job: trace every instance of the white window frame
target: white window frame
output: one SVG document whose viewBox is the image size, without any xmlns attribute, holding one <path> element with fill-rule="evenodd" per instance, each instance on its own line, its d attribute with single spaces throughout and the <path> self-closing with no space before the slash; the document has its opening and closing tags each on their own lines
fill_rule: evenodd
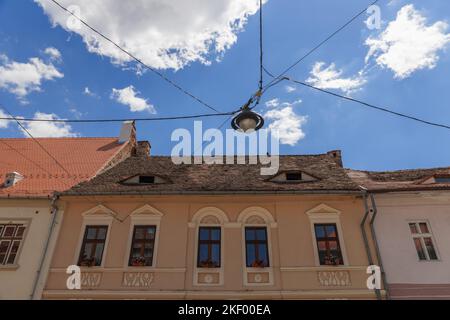
<svg viewBox="0 0 450 320">
<path fill-rule="evenodd" d="M 408 229 L 413 241 L 413 245 L 415 254 L 419 262 L 429 262 L 440 261 L 440 257 L 433 234 L 429 221 L 425 220 L 409 220 L 407 221 L 408 225 Z M 431 238 L 434 250 L 436 254 L 437 259 L 430 259 L 428 251 L 425 244 L 424 238 Z M 429 233 L 418 233 L 414 234 L 411 232 L 409 224 L 410 224 L 413 223 L 416 225 L 416 229 L 420 232 L 420 228 L 419 224 L 424 222 L 427 226 Z M 414 240 L 415 238 L 419 238 L 421 243 L 422 248 L 425 254 L 426 259 L 425 260 L 421 260 L 418 256 L 417 250 L 415 246 Z"/>
<path fill-rule="evenodd" d="M 337 265 L 342 267 L 350 265 L 347 256 L 346 248 L 344 240 L 343 231 L 340 219 L 341 211 L 340 211 L 323 203 L 307 211 L 306 212 L 310 221 L 310 225 L 313 245 L 315 264 L 318 267 L 329 268 L 329 265 L 320 265 L 319 253 L 317 243 L 317 239 L 315 231 L 315 224 L 335 224 L 337 229 L 340 248 L 343 261 L 343 265 Z"/>
<path fill-rule="evenodd" d="M 214 207 L 204 207 L 196 212 L 193 216 L 188 226 L 195 231 L 194 239 L 195 243 L 194 248 L 194 259 L 193 263 L 194 267 L 193 282 L 193 286 L 223 286 L 224 282 L 225 256 L 225 231 L 224 233 L 225 226 L 229 224 L 229 219 L 225 212 L 218 208 Z M 199 231 L 200 227 L 220 227 L 221 238 L 220 245 L 220 268 L 206 268 L 198 267 L 198 257 Z M 218 273 L 219 279 L 218 283 L 199 283 L 199 273 Z M 214 217 L 217 222 L 212 223 L 207 221 L 209 217 Z"/>
<path fill-rule="evenodd" d="M 148 204 L 140 207 L 133 211 L 130 216 L 131 220 L 130 225 L 130 229 L 127 244 L 126 256 L 124 258 L 124 268 L 129 269 L 136 270 L 149 270 L 156 269 L 158 249 L 159 245 L 159 240 L 161 220 L 164 215 L 163 213 L 154 207 Z M 152 265 L 150 266 L 129 266 L 129 260 L 131 252 L 131 248 L 133 236 L 134 228 L 136 226 L 155 226 L 156 228 L 154 244 L 153 250 Z"/>
<path fill-rule="evenodd" d="M 270 286 L 274 285 L 274 280 L 273 269 L 274 263 L 272 251 L 272 233 L 270 229 L 277 228 L 277 224 L 270 211 L 264 208 L 255 206 L 244 209 L 239 215 L 237 221 L 241 227 L 242 240 L 241 242 L 243 273 L 243 278 L 244 286 Z M 269 267 L 263 267 L 259 268 L 247 267 L 245 227 L 266 227 L 268 252 Z M 253 283 L 249 282 L 249 274 L 253 273 L 268 273 L 269 278 L 268 282 L 262 283 Z M 253 220 L 259 220 L 258 224 L 250 221 Z"/>
<path fill-rule="evenodd" d="M 78 265 L 79 259 L 81 252 L 83 241 L 87 226 L 106 226 L 108 227 L 102 256 L 102 260 L 100 266 L 84 267 L 80 267 L 82 268 L 95 269 L 104 268 L 106 258 L 109 245 L 109 241 L 112 229 L 112 224 L 113 220 L 117 215 L 117 213 L 103 205 L 98 205 L 82 213 L 83 219 L 77 247 L 73 261 L 73 265 Z"/>
<path fill-rule="evenodd" d="M 12 269 L 10 268 L 16 269 L 20 267 L 20 266 L 19 262 L 26 238 L 28 233 L 31 226 L 31 219 L 10 219 L 12 220 L 0 219 L 0 224 L 6 225 L 11 224 L 16 225 L 21 224 L 25 226 L 25 230 L 20 244 L 13 264 L 0 264 L 0 269 Z M 8 252 L 6 256 L 7 258 L 8 256 Z"/>
</svg>

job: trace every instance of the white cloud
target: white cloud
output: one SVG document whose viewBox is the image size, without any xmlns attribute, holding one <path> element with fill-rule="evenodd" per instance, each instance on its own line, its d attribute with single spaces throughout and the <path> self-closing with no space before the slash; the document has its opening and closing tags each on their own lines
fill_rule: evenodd
<svg viewBox="0 0 450 320">
<path fill-rule="evenodd" d="M 33 91 L 41 91 L 41 85 L 44 80 L 53 80 L 57 78 L 62 78 L 64 75 L 56 69 L 52 63 L 47 64 L 37 57 L 30 58 L 27 63 L 23 63 L 14 61 L 10 61 L 4 54 L 0 60 L 1 63 L 0 68 L 0 88 L 5 89 L 14 94 L 20 99 L 24 99 L 26 95 Z"/>
<path fill-rule="evenodd" d="M 280 101 L 277 97 L 266 102 L 265 105 L 268 108 L 273 108 L 290 106 L 294 106 L 298 104 L 302 103 L 302 100 L 300 99 L 290 102 L 280 102 Z"/>
<path fill-rule="evenodd" d="M 297 90 L 297 88 L 293 86 L 288 85 L 286 86 L 285 87 L 286 92 L 291 93 Z"/>
<path fill-rule="evenodd" d="M 3 120 L 0 119 L 0 129 L 4 129 L 8 127 L 10 122 L 11 121 Z M 10 117 L 9 115 L 5 113 L 1 108 L 0 111 L 0 118 L 6 118 Z"/>
<path fill-rule="evenodd" d="M 116 100 L 118 102 L 129 107 L 131 112 L 147 111 L 153 114 L 157 113 L 153 105 L 148 103 L 146 99 L 141 98 L 136 96 L 139 94 L 132 85 L 129 86 L 122 89 L 117 89 L 113 88 L 112 91 L 111 98 Z"/>
<path fill-rule="evenodd" d="M 266 120 L 273 120 L 268 126 L 269 130 L 276 136 L 280 139 L 280 143 L 290 145 L 292 146 L 296 144 L 305 137 L 305 133 L 303 132 L 302 127 L 308 121 L 306 116 L 297 115 L 293 110 L 292 106 L 285 106 L 285 107 L 277 109 L 270 110 L 263 115 Z"/>
<path fill-rule="evenodd" d="M 341 90 L 347 94 L 351 93 L 351 92 L 360 88 L 366 83 L 366 79 L 360 73 L 356 76 L 345 78 L 341 77 L 343 72 L 341 69 L 336 69 L 335 63 L 331 63 L 327 68 L 324 62 L 316 62 L 313 67 L 310 73 L 310 77 L 305 81 L 308 83 L 319 88 L 326 89 L 337 89 Z"/>
<path fill-rule="evenodd" d="M 450 41 L 450 34 L 446 32 L 448 25 L 445 21 L 438 21 L 431 25 L 427 26 L 427 19 L 411 4 L 403 7 L 398 11 L 396 19 L 390 22 L 387 26 L 385 30 L 376 37 L 369 37 L 365 43 L 370 48 L 366 57 L 366 64 L 371 57 L 375 57 L 375 61 L 379 66 L 393 70 L 395 78 L 402 79 L 406 78 L 416 71 L 427 68 L 431 69 L 435 67 L 438 60 L 439 60 L 438 51 L 443 49 Z"/>
<path fill-rule="evenodd" d="M 75 137 L 79 135 L 73 132 L 72 128 L 69 124 L 65 123 L 47 122 L 40 122 L 22 121 L 21 123 L 32 136 L 37 137 Z M 34 119 L 43 119 L 47 120 L 60 119 L 56 114 L 48 114 L 39 112 L 35 112 Z M 24 136 L 28 137 L 28 134 L 21 127 L 20 129 L 24 135 Z"/>
<path fill-rule="evenodd" d="M 278 107 L 280 103 L 279 99 L 277 98 L 269 100 L 265 103 L 266 107 L 271 108 Z"/>
<path fill-rule="evenodd" d="M 45 49 L 44 52 L 46 54 L 50 57 L 51 60 L 58 61 L 58 62 L 61 61 L 62 57 L 60 51 L 57 49 L 53 47 L 49 47 Z"/>
<path fill-rule="evenodd" d="M 134 0 L 131 6 L 128 1 L 105 0 L 100 1 L 82 0 L 59 0 L 64 6 L 73 8 L 76 14 L 103 33 L 138 57 L 144 62 L 155 68 L 171 68 L 176 70 L 182 68 L 190 62 L 198 61 L 208 65 L 213 58 L 211 54 L 219 57 L 236 42 L 238 32 L 242 30 L 246 23 L 248 16 L 255 14 L 259 6 L 259 0 Z M 54 25 L 59 25 L 68 31 L 74 32 L 81 35 L 89 51 L 111 58 L 113 62 L 122 64 L 131 61 L 129 57 L 84 26 L 78 24 L 65 12 L 47 0 L 35 0 L 50 18 Z"/>
<path fill-rule="evenodd" d="M 83 91 L 83 93 L 84 95 L 96 98 L 99 98 L 99 96 L 95 93 L 90 90 L 89 87 L 85 87 Z"/>
</svg>

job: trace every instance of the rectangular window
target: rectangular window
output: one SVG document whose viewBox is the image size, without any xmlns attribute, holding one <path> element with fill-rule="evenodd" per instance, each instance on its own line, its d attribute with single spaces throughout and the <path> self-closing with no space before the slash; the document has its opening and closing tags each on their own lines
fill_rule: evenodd
<svg viewBox="0 0 450 320">
<path fill-rule="evenodd" d="M 12 265 L 16 263 L 18 256 L 19 249 L 22 243 L 24 234 L 26 227 L 24 224 L 0 224 L 0 265 Z"/>
<path fill-rule="evenodd" d="M 432 238 L 431 232 L 427 222 L 410 222 L 409 226 L 413 239 L 414 243 L 418 256 L 419 260 L 438 260 L 437 254 L 435 248 Z"/>
<path fill-rule="evenodd" d="M 200 268 L 219 268 L 221 264 L 221 227 L 199 227 L 198 244 L 198 257 L 197 266 Z"/>
<path fill-rule="evenodd" d="M 267 240 L 267 231 L 266 227 L 246 227 L 245 230 L 246 256 L 246 263 L 247 267 L 269 267 L 268 241 Z"/>
<path fill-rule="evenodd" d="M 344 265 L 343 261 L 339 240 L 336 224 L 315 224 L 314 226 L 319 258 L 320 265 Z"/>
<path fill-rule="evenodd" d="M 101 266 L 106 239 L 108 228 L 108 226 L 86 226 L 85 232 L 81 249 L 78 265 L 83 266 Z"/>
<path fill-rule="evenodd" d="M 140 225 L 134 227 L 131 249 L 129 261 L 129 266 L 152 266 L 155 241 L 156 230 L 156 226 L 146 226 Z"/>
<path fill-rule="evenodd" d="M 289 181 L 298 181 L 302 180 L 302 176 L 301 173 L 286 173 L 286 180 Z"/>
</svg>

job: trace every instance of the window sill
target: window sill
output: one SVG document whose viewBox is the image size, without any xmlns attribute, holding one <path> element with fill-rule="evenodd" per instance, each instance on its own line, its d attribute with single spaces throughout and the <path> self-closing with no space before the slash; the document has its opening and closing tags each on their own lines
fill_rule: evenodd
<svg viewBox="0 0 450 320">
<path fill-rule="evenodd" d="M 0 272 L 1 270 L 8 271 L 14 271 L 18 269 L 19 269 L 20 266 L 18 264 L 15 264 L 11 265 L 0 265 Z"/>
<path fill-rule="evenodd" d="M 153 270 L 156 268 L 153 266 L 126 266 L 125 265 L 124 270 L 128 271 L 132 270 L 130 271 L 137 270 Z"/>
</svg>

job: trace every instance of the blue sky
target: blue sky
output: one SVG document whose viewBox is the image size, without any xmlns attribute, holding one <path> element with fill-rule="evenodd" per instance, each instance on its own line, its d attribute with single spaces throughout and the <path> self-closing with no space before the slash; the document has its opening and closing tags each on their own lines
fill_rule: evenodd
<svg viewBox="0 0 450 320">
<path fill-rule="evenodd" d="M 57 21 L 68 18 L 48 0 L 41 0 L 46 9 L 31 0 L 0 0 L 0 110 L 5 107 L 17 116 L 29 117 L 54 115 L 61 118 L 135 118 L 207 113 L 211 111 L 179 92 L 150 72 L 138 72 L 134 63 L 114 64 L 110 58 L 117 54 L 107 47 L 89 51 L 82 37 L 85 33 L 70 32 L 59 24 L 53 27 L 49 17 Z M 441 0 L 415 1 L 381 0 L 379 4 L 382 22 L 380 30 L 371 30 L 364 24 L 369 15 L 364 15 L 289 72 L 291 77 L 304 81 L 381 106 L 436 122 L 450 124 L 450 67 L 449 42 L 450 2 Z M 203 0 L 192 1 L 192 8 L 185 9 L 184 21 L 175 18 L 170 22 L 171 10 L 159 9 L 162 0 L 151 0 L 155 7 L 125 11 L 111 9 L 109 14 L 125 15 L 119 18 L 104 19 L 81 0 L 60 2 L 67 5 L 78 3 L 81 10 L 93 10 L 85 14 L 87 20 L 106 33 L 116 29 L 114 36 L 128 35 L 123 41 L 130 39 L 147 40 L 132 33 L 137 29 L 150 31 L 144 52 L 146 60 L 176 82 L 221 111 L 236 110 L 257 89 L 258 73 L 258 19 L 254 5 L 227 7 L 227 3 L 235 4 L 243 1 L 235 0 L 222 3 L 222 7 L 201 7 Z M 313 154 L 335 149 L 342 149 L 346 168 L 376 170 L 445 166 L 450 165 L 450 131 L 427 126 L 379 112 L 286 82 L 268 90 L 257 112 L 268 114 L 267 125 L 287 119 L 297 127 L 286 133 L 280 151 L 284 154 Z M 265 34 L 265 66 L 274 73 L 279 73 L 365 6 L 371 1 L 356 0 L 340 1 L 326 0 L 314 1 L 268 0 L 264 6 Z M 193 129 L 193 121 L 185 121 L 143 122 L 137 125 L 139 139 L 151 141 L 153 154 L 169 154 L 174 145 L 169 138 L 175 128 Z M 56 129 L 57 134 L 87 136 L 117 136 L 120 124 L 78 124 Z M 5 80 L 8 75 L 5 71 L 31 63 L 30 58 L 36 58 L 34 66 L 42 63 L 47 72 L 39 82 L 18 85 L 17 78 Z M 415 14 L 416 21 L 423 32 L 423 40 L 418 36 L 413 45 L 413 50 L 402 50 L 405 40 L 418 33 L 407 27 L 403 34 L 401 20 L 389 29 L 390 23 L 397 21 L 401 9 L 406 16 Z M 224 12 L 230 12 L 228 18 L 236 18 L 243 12 L 248 15 L 240 31 L 229 32 L 214 17 L 220 13 L 224 20 Z M 379 51 L 365 62 L 369 48 L 365 41 L 371 37 L 380 46 L 387 43 L 392 33 L 400 37 L 398 47 Z M 209 27 L 208 22 L 221 31 L 205 39 L 214 44 L 205 51 L 194 33 Z M 12 123 L 7 126 L 0 122 L 0 137 L 22 137 L 23 133 Z M 218 127 L 225 119 L 219 117 L 202 120 L 204 129 Z M 163 57 L 158 56 L 158 49 L 170 42 L 176 43 L 178 47 L 169 49 Z M 129 105 L 120 103 L 120 92 L 124 94 L 122 101 L 130 101 L 129 91 L 119 91 L 132 88 L 137 98 Z M 189 32 L 190 43 L 183 43 L 184 32 Z M 47 132 L 45 128 L 28 127 L 38 133 Z M 320 72 L 326 69 L 328 73 L 311 74 L 315 65 Z M 146 9 L 152 10 L 153 18 L 146 19 Z M 183 1 L 169 0 L 171 6 Z M 57 48 L 59 55 L 46 48 Z M 402 61 L 408 61 L 408 65 L 401 67 Z M 424 53 L 420 48 L 432 48 Z M 188 52 L 179 57 L 176 52 Z M 161 10 L 161 19 L 155 16 Z M 126 31 L 116 31 L 123 26 Z"/>
</svg>

